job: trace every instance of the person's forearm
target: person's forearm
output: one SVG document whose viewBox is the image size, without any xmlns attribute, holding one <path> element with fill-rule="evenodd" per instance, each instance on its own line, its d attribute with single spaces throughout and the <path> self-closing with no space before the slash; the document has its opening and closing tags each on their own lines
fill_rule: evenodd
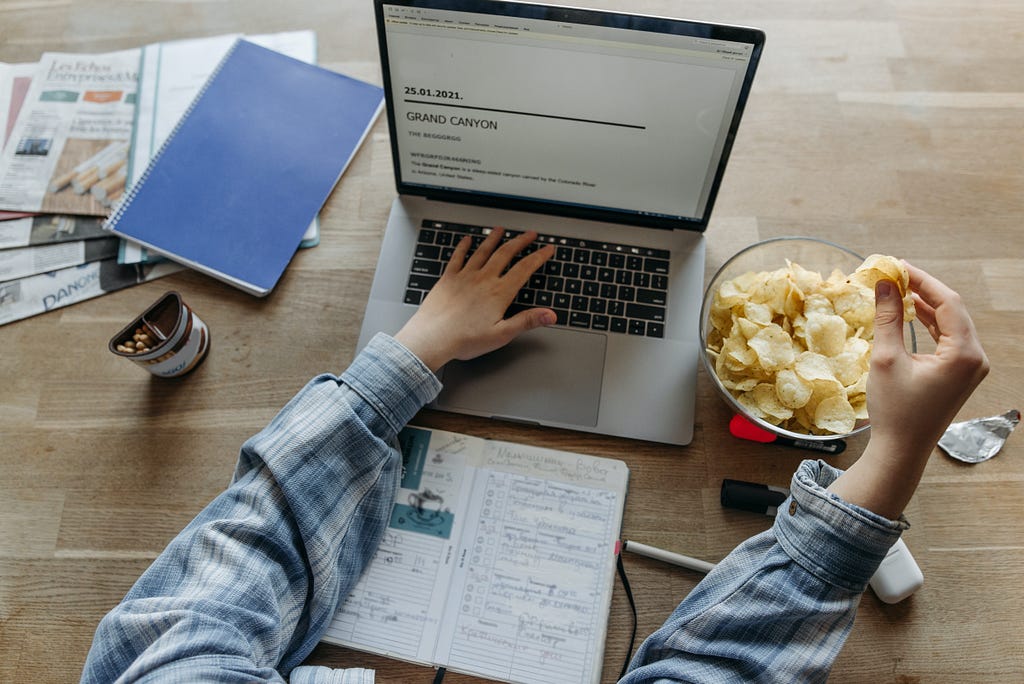
<svg viewBox="0 0 1024 684">
<path fill-rule="evenodd" d="M 841 498 L 887 518 L 895 519 L 903 512 L 915 492 L 927 463 L 931 450 L 915 446 L 913 453 L 882 445 L 880 440 L 872 438 L 860 458 L 845 471 L 828 489 Z"/>
<path fill-rule="evenodd" d="M 163 675 L 172 669 L 182 680 L 222 671 L 216 679 L 245 681 L 273 675 L 275 668 L 287 672 L 312 650 L 373 552 L 385 525 L 400 475 L 400 457 L 394 445 L 395 434 L 438 389 L 437 379 L 392 339 L 375 340 L 341 377 L 319 376 L 302 389 L 266 428 L 243 445 L 234 483 L 179 534 L 99 627 L 83 673 L 83 681 L 111 681 L 125 672 L 133 679 L 159 671 Z"/>
<path fill-rule="evenodd" d="M 697 682 L 796 681 L 805 682 L 824 681 L 849 632 L 863 589 L 906 523 L 884 519 L 832 496 L 825 488 L 841 473 L 822 462 L 806 461 L 793 478 L 791 498 L 782 506 L 772 529 L 745 542 L 732 552 L 690 593 L 660 629 L 644 641 L 622 682 L 632 684 L 662 679 Z"/>
</svg>

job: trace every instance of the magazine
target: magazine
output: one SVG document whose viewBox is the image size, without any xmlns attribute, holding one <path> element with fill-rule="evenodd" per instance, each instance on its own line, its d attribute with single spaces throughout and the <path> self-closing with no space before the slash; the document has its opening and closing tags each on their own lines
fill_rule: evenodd
<svg viewBox="0 0 1024 684">
<path fill-rule="evenodd" d="M 26 63 L 12 64 L 0 63 L 0 151 L 2 151 L 10 134 L 38 64 L 34 63 Z M 0 210 L 0 222 L 32 215 L 25 212 L 13 212 Z"/>
<path fill-rule="evenodd" d="M 45 53 L 39 63 L 0 159 L 0 210 L 105 216 L 124 187 L 124 176 L 134 116 L 140 50 L 136 49 L 93 55 L 57 53 Z M 99 183 L 103 193 L 92 191 Z"/>
</svg>

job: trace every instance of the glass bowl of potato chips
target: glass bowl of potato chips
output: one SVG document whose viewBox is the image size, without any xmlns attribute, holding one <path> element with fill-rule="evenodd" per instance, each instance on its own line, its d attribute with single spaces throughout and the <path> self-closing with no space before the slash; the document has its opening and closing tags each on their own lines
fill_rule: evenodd
<svg viewBox="0 0 1024 684">
<path fill-rule="evenodd" d="M 811 237 L 780 237 L 759 242 L 740 251 L 723 264 L 708 283 L 700 315 L 701 357 L 713 384 L 733 410 L 761 428 L 795 439 L 823 441 L 850 437 L 868 429 L 867 382 L 874 323 L 874 285 L 881 277 L 896 281 L 903 296 L 909 348 L 916 352 L 916 341 L 910 321 L 915 317 L 906 268 L 898 258 L 876 254 L 865 258 L 838 244 Z"/>
</svg>

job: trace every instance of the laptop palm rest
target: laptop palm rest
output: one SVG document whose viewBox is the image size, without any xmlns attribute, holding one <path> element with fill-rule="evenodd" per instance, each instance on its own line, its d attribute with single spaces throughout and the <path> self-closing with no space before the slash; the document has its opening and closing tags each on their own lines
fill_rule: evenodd
<svg viewBox="0 0 1024 684">
<path fill-rule="evenodd" d="M 607 338 L 602 334 L 552 328 L 539 328 L 522 335 L 507 346 L 471 361 L 454 361 L 445 366 L 442 378 L 444 387 L 436 402 L 437 408 L 455 411 L 472 409 L 472 413 L 542 423 L 562 423 L 593 427 L 597 424 Z"/>
</svg>

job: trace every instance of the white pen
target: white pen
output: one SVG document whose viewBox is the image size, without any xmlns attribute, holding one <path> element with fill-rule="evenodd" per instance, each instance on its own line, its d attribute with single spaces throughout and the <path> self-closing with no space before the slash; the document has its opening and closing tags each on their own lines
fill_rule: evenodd
<svg viewBox="0 0 1024 684">
<path fill-rule="evenodd" d="M 657 548 L 633 541 L 625 540 L 622 546 L 623 550 L 678 566 L 704 573 L 708 573 L 714 568 L 716 564 Z"/>
</svg>

